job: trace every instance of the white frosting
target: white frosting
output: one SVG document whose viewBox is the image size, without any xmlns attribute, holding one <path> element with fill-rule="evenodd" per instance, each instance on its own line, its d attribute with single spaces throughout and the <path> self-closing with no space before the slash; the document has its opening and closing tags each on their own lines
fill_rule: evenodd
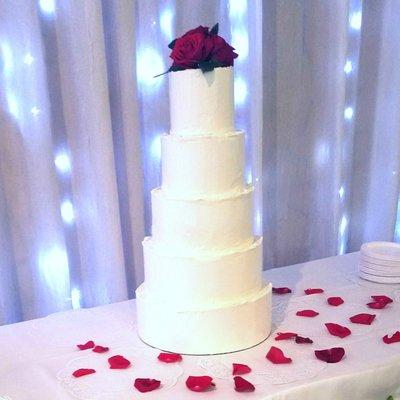
<svg viewBox="0 0 400 400">
<path fill-rule="evenodd" d="M 190 255 L 176 255 L 174 251 L 159 246 L 149 237 L 143 241 L 146 289 L 154 297 L 161 299 L 168 299 L 169 304 L 183 305 L 191 309 L 202 307 L 206 303 L 219 303 L 228 301 L 232 302 L 239 297 L 261 289 L 262 285 L 262 239 L 258 237 L 252 245 L 240 250 L 210 253 L 207 257 L 202 253 L 194 253 Z M 180 288 L 172 291 L 171 288 Z"/>
<path fill-rule="evenodd" d="M 204 73 L 199 69 L 191 69 L 169 73 L 169 88 L 170 110 L 171 134 L 186 136 L 199 135 L 218 135 L 234 131 L 234 103 L 233 80 L 233 67 L 225 67 L 223 68 L 217 68 L 210 72 Z"/>
<path fill-rule="evenodd" d="M 152 190 L 152 233 L 155 240 L 177 252 L 184 252 L 188 249 L 210 251 L 223 249 L 251 244 L 254 240 L 252 211 L 253 187 L 250 186 L 237 195 L 224 198 L 200 199 L 191 200 L 183 199 L 168 198 L 161 189 Z"/>
<path fill-rule="evenodd" d="M 171 197 L 182 198 L 202 198 L 225 193 L 237 193 L 243 189 L 245 184 L 244 175 L 244 134 L 240 132 L 236 132 L 223 136 L 197 136 L 185 137 L 165 134 L 162 138 L 162 189 L 165 194 Z"/>
<path fill-rule="evenodd" d="M 162 350 L 185 354 L 216 354 L 236 351 L 251 347 L 261 342 L 268 337 L 271 329 L 271 283 L 258 291 L 236 299 L 230 303 L 212 304 L 203 303 L 203 309 L 182 310 L 182 306 L 178 308 L 169 302 L 167 297 L 161 301 L 151 296 L 144 284 L 136 290 L 138 314 L 138 329 L 139 335 L 143 341 Z M 171 292 L 175 289 L 171 288 Z"/>
</svg>

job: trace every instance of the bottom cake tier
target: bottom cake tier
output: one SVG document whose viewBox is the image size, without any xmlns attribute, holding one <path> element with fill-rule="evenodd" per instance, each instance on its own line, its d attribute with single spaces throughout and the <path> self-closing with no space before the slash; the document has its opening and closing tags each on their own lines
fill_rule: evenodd
<svg viewBox="0 0 400 400">
<path fill-rule="evenodd" d="M 272 285 L 268 284 L 256 293 L 250 294 L 231 302 L 218 305 L 213 304 L 208 306 L 206 304 L 200 309 L 185 310 L 184 304 L 179 310 L 174 306 L 146 292 L 145 283 L 136 290 L 138 329 L 139 338 L 149 345 L 164 351 L 195 355 L 215 354 L 239 351 L 256 345 L 263 341 L 269 336 L 271 328 L 271 299 Z"/>
</svg>

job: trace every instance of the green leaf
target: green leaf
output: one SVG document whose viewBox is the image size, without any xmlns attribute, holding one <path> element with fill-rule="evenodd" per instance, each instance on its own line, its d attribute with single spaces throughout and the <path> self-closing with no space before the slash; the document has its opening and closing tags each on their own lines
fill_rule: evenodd
<svg viewBox="0 0 400 400">
<path fill-rule="evenodd" d="M 170 49 L 173 49 L 177 40 L 178 39 L 175 39 L 169 43 L 168 46 Z"/>
<path fill-rule="evenodd" d="M 219 62 L 215 60 L 209 60 L 207 61 L 203 61 L 198 63 L 199 68 L 201 69 L 203 73 L 206 72 L 212 71 L 213 70 L 217 67 L 219 67 L 223 65 Z"/>
<path fill-rule="evenodd" d="M 211 28 L 210 33 L 212 35 L 217 35 L 218 33 L 219 28 L 219 24 L 217 23 Z"/>
<path fill-rule="evenodd" d="M 385 400 L 394 400 L 393 396 L 391 395 Z"/>
</svg>

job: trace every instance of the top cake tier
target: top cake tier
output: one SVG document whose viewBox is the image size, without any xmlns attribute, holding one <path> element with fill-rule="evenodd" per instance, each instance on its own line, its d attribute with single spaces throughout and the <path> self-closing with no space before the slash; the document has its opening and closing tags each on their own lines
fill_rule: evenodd
<svg viewBox="0 0 400 400">
<path fill-rule="evenodd" d="M 169 88 L 170 110 L 171 134 L 185 136 L 203 135 L 207 136 L 212 135 L 222 135 L 235 130 L 234 125 L 234 101 L 233 78 L 233 67 L 221 67 L 209 72 L 204 73 L 199 69 L 191 69 L 169 73 Z"/>
</svg>

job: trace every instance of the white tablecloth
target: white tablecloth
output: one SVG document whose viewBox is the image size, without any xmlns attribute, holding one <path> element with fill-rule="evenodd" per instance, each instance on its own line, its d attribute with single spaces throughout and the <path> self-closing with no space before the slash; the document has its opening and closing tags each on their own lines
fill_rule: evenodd
<svg viewBox="0 0 400 400">
<path fill-rule="evenodd" d="M 389 395 L 400 396 L 400 342 L 389 345 L 382 342 L 382 336 L 400 330 L 400 286 L 374 284 L 357 278 L 358 253 L 355 253 L 272 270 L 265 272 L 265 278 L 276 287 L 287 286 L 293 289 L 293 294 L 273 296 L 273 331 L 292 331 L 315 340 L 313 344 L 297 344 L 292 341 L 274 341 L 274 334 L 265 342 L 249 350 L 221 356 L 193 357 L 185 356 L 180 364 L 164 364 L 157 360 L 158 351 L 143 344 L 136 336 L 135 319 L 135 300 L 94 308 L 55 314 L 41 319 L 0 327 L 0 400 L 53 400 L 80 399 L 123 400 L 143 398 L 181 400 L 198 398 L 215 400 L 249 398 L 255 399 L 338 400 L 342 399 L 385 400 Z M 232 362 L 248 364 L 254 370 L 244 377 L 256 385 L 255 393 L 238 393 L 234 391 L 231 370 Z M 193 393 L 186 388 L 185 382 L 187 375 L 207 375 L 212 375 L 216 384 L 215 390 L 205 393 Z M 314 350 L 338 346 L 346 348 L 346 357 L 338 364 L 327 364 L 314 358 Z M 142 395 L 132 386 L 136 377 L 156 378 L 162 380 L 162 388 Z M 279 346 L 293 360 L 292 364 L 274 365 L 264 358 L 271 345 Z M 369 295 L 385 294 L 394 298 L 395 302 L 381 310 L 370 310 L 364 305 L 370 301 Z M 324 326 L 324 322 L 335 322 L 350 327 L 353 334 L 343 339 L 329 335 Z M 132 361 L 132 366 L 125 370 L 109 370 L 107 364 L 107 358 L 118 353 Z M 110 346 L 110 353 L 98 354 L 89 351 L 78 351 L 75 345 L 91 339 L 101 345 Z M 349 323 L 348 317 L 363 312 L 373 313 L 377 316 L 371 327 Z M 95 374 L 76 379 L 70 375 L 73 371 L 84 367 L 97 369 Z M 295 311 L 312 308 L 320 313 L 316 318 L 297 317 Z M 337 308 L 325 303 L 328 296 L 341 296 L 346 302 Z M 324 288 L 323 294 L 305 296 L 303 290 L 310 287 Z"/>
</svg>

